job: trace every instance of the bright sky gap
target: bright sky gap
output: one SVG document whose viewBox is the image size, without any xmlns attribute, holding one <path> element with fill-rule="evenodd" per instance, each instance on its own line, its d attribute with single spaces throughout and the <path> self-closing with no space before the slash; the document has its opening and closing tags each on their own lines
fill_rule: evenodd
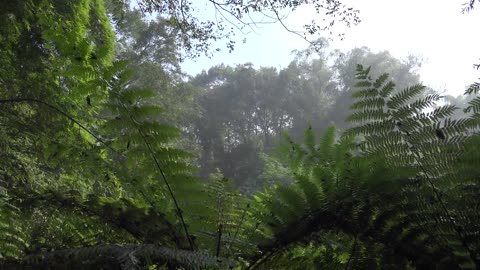
<svg viewBox="0 0 480 270">
<path fill-rule="evenodd" d="M 348 29 L 341 26 L 333 29 L 334 31 L 345 31 L 345 39 L 341 41 L 333 35 L 334 40 L 330 42 L 330 49 L 338 49 L 344 52 L 356 47 L 367 46 L 375 52 L 387 50 L 394 56 L 401 59 L 409 55 L 420 56 L 423 60 L 423 64 L 419 71 L 424 84 L 438 91 L 453 95 L 461 95 L 467 86 L 477 80 L 480 75 L 480 71 L 473 69 L 473 64 L 480 62 L 480 54 L 478 48 L 480 37 L 473 29 L 480 25 L 480 10 L 475 10 L 466 14 L 461 14 L 461 8 L 465 0 L 440 1 L 428 0 L 406 0 L 402 1 L 384 0 L 360 0 L 350 4 L 360 11 L 361 23 Z M 220 41 L 218 45 L 222 50 L 216 53 L 212 58 L 202 57 L 193 61 L 187 59 L 181 67 L 190 75 L 194 75 L 213 66 L 222 63 L 232 65 L 252 62 L 255 67 L 266 66 L 281 68 L 286 67 L 293 58 L 291 51 L 296 49 L 301 50 L 308 47 L 308 43 L 297 36 L 287 32 L 280 24 L 262 25 L 262 26 L 246 36 L 247 41 L 244 45 L 241 41 L 244 37 L 241 33 L 236 34 L 237 44 L 234 52 L 229 53 L 224 45 L 225 41 Z M 322 20 L 321 16 L 315 14 L 311 8 L 303 7 L 289 15 L 285 23 L 289 27 L 294 30 L 302 30 L 301 26 L 313 19 Z M 213 7 L 202 7 L 198 9 L 206 14 L 213 14 Z"/>
</svg>

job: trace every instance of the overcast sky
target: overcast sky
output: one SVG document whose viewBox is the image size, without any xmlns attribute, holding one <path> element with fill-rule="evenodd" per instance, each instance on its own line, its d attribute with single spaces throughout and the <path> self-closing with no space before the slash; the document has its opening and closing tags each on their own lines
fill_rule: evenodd
<svg viewBox="0 0 480 270">
<path fill-rule="evenodd" d="M 425 84 L 439 90 L 445 89 L 450 94 L 458 95 L 462 93 L 467 85 L 477 80 L 480 76 L 480 71 L 473 69 L 473 63 L 480 63 L 480 36 L 477 31 L 480 24 L 480 6 L 475 10 L 466 14 L 461 14 L 461 7 L 465 0 L 356 0 L 352 6 L 360 10 L 361 23 L 347 30 L 341 27 L 333 28 L 334 32 L 346 32 L 345 40 L 335 39 L 335 35 L 331 36 L 334 40 L 330 44 L 330 48 L 339 49 L 345 52 L 355 47 L 367 46 L 375 52 L 384 50 L 388 50 L 396 57 L 401 58 L 410 54 L 421 56 L 424 60 L 420 73 Z M 228 53 L 223 44 L 219 45 L 223 50 L 217 53 L 211 58 L 201 57 L 195 61 L 187 60 L 182 67 L 188 73 L 193 75 L 216 64 L 237 64 L 251 62 L 257 67 L 263 66 L 286 67 L 292 59 L 291 50 L 308 48 L 308 44 L 299 37 L 286 31 L 280 24 L 265 26 L 246 36 L 247 40 L 245 45 L 238 41 L 234 52 Z M 301 25 L 322 17 L 313 13 L 311 8 L 305 7 L 289 15 L 286 23 L 291 29 L 301 30 Z M 240 34 L 236 34 L 239 41 L 243 38 Z"/>
</svg>

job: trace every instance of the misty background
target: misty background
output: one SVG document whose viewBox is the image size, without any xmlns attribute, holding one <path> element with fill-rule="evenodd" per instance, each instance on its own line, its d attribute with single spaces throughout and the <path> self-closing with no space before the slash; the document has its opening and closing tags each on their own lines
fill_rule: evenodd
<svg viewBox="0 0 480 270">
<path fill-rule="evenodd" d="M 157 89 L 159 95 L 155 102 L 166 110 L 160 121 L 181 128 L 183 135 L 177 146 L 195 154 L 192 163 L 198 168 L 198 176 L 204 179 L 228 178 L 244 193 L 250 194 L 274 183 L 288 183 L 292 177 L 276 153 L 281 150 L 282 134 L 289 134 L 293 140 L 301 141 L 307 128 L 320 135 L 331 124 L 341 131 L 350 126 L 345 120 L 349 113 L 357 63 L 372 67 L 372 75 L 376 76 L 388 72 L 399 90 L 421 83 L 427 86 L 425 93 L 439 92 L 446 96 L 443 102 L 463 107 L 469 99 L 461 94 L 478 78 L 478 72 L 474 67 L 480 57 L 476 47 L 480 39 L 472 30 L 472 25 L 480 25 L 478 10 L 462 13 L 463 1 L 392 1 L 372 0 L 368 1 L 346 1 L 347 5 L 359 10 L 360 24 L 348 27 L 341 23 L 329 29 L 304 38 L 301 34 L 306 23 L 324 20 L 312 7 L 303 5 L 291 13 L 278 15 L 283 17 L 282 23 L 259 23 L 241 28 L 242 24 L 225 14 L 226 24 L 234 35 L 211 44 L 212 54 L 189 57 L 180 48 L 177 32 L 172 31 L 167 20 L 154 14 L 146 17 L 133 6 L 117 24 L 118 57 L 130 60 L 132 68 L 137 71 L 134 82 L 137 86 Z M 205 20 L 221 20 L 217 9 L 207 1 L 195 3 L 192 15 Z M 255 22 L 268 22 L 269 18 L 256 14 L 250 14 Z M 236 42 L 233 51 L 227 44 L 231 41 Z"/>
<path fill-rule="evenodd" d="M 480 269 L 480 56 L 478 32 L 480 0 L 205 0 L 7 0 L 0 5 L 0 269 L 403 269 Z"/>
</svg>

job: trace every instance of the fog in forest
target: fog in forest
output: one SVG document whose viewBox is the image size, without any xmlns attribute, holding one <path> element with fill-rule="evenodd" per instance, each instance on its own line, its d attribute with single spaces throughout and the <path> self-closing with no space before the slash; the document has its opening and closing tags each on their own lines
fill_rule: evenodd
<svg viewBox="0 0 480 270">
<path fill-rule="evenodd" d="M 480 269 L 480 34 L 480 0 L 96 0 L 0 0 L 0 269 L 400 269 Z"/>
<path fill-rule="evenodd" d="M 287 9 L 279 13 L 280 23 L 273 13 L 252 13 L 238 20 L 227 11 L 206 2 L 194 4 L 196 14 L 199 18 L 222 22 L 234 33 L 227 40 L 223 39 L 212 43 L 213 53 L 192 58 L 184 55 L 180 57 L 180 67 L 190 85 L 197 90 L 189 93 L 199 101 L 185 107 L 195 116 L 193 109 L 196 105 L 201 116 L 193 125 L 194 135 L 200 156 L 200 175 L 206 179 L 215 171 L 248 190 L 250 185 L 259 187 L 279 175 L 267 176 L 262 166 L 273 166 L 268 158 L 273 152 L 281 133 L 286 132 L 299 141 L 310 124 L 318 135 L 328 126 L 333 124 L 340 129 L 346 128 L 345 119 L 350 113 L 348 109 L 353 101 L 350 97 L 354 89 L 356 64 L 370 66 L 376 76 L 387 71 L 400 89 L 419 83 L 424 84 L 431 91 L 446 95 L 442 102 L 461 105 L 466 102 L 461 95 L 479 75 L 474 65 L 480 61 L 477 46 L 480 42 L 480 37 L 472 32 L 472 25 L 480 24 L 480 17 L 477 10 L 466 11 L 464 1 L 439 2 L 435 1 L 353 1 L 341 2 L 358 11 L 359 23 L 347 25 L 343 22 L 335 22 L 332 27 L 312 34 L 305 34 L 305 26 L 314 20 L 328 25 L 330 19 L 321 13 L 316 13 L 313 5 L 303 5 L 292 11 Z M 233 49 L 227 44 L 234 44 Z"/>
</svg>

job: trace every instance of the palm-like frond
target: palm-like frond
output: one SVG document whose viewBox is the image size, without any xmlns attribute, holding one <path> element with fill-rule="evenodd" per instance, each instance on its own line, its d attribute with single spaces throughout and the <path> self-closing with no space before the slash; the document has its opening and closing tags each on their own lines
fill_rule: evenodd
<svg viewBox="0 0 480 270">
<path fill-rule="evenodd" d="M 306 131 L 307 139 L 306 147 L 293 143 L 288 137 L 284 147 L 285 151 L 293 161 L 297 182 L 289 187 L 280 187 L 262 195 L 260 202 L 266 208 L 261 215 L 272 232 L 271 240 L 259 246 L 263 252 L 253 263 L 253 267 L 276 260 L 282 261 L 282 250 L 289 250 L 304 243 L 315 243 L 315 239 L 332 231 L 339 231 L 351 237 L 350 259 L 346 261 L 336 260 L 339 264 L 350 268 L 377 267 L 412 264 L 420 268 L 445 267 L 451 269 L 469 269 L 479 266 L 478 231 L 476 224 L 479 218 L 476 204 L 479 170 L 468 165 L 480 161 L 471 153 L 465 153 L 465 149 L 474 149 L 476 142 L 468 134 L 471 119 L 452 120 L 448 118 L 458 108 L 448 105 L 432 108 L 440 98 L 438 94 L 424 95 L 424 86 L 418 85 L 399 91 L 395 90 L 393 82 L 388 82 L 385 74 L 374 80 L 369 77 L 369 69 L 358 66 L 357 73 L 359 91 L 352 95 L 358 100 L 352 105 L 353 112 L 349 120 L 358 124 L 345 132 L 339 143 L 333 145 L 331 130 L 327 132 L 320 148 L 312 145 L 312 135 Z M 470 207 L 461 206 L 468 201 Z M 462 159 L 468 156 L 472 159 L 468 161 Z M 342 252 L 349 252 L 346 246 Z M 275 259 L 265 260 L 266 256 Z M 317 151 L 324 152 L 320 156 Z"/>
</svg>

